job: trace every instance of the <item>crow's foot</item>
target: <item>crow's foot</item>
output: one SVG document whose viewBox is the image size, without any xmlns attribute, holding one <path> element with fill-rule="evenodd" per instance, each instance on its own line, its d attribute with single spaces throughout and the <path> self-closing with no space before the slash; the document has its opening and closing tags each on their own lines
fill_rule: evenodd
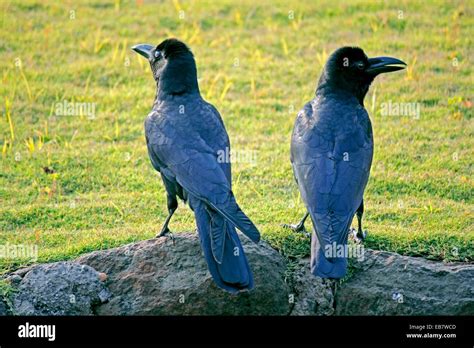
<svg viewBox="0 0 474 348">
<path fill-rule="evenodd" d="M 293 231 L 297 233 L 302 233 L 309 238 L 310 234 L 305 228 L 304 223 L 299 223 L 297 224 L 282 224 L 282 227 L 287 229 L 291 229 Z"/>
<path fill-rule="evenodd" d="M 167 237 L 171 239 L 173 243 L 173 245 L 175 244 L 175 240 L 174 235 L 168 228 L 165 228 L 161 230 L 159 234 L 157 234 L 155 238 Z"/>
<path fill-rule="evenodd" d="M 367 235 L 367 231 L 357 230 L 351 227 L 350 234 L 355 243 L 362 243 L 365 239 Z"/>
</svg>

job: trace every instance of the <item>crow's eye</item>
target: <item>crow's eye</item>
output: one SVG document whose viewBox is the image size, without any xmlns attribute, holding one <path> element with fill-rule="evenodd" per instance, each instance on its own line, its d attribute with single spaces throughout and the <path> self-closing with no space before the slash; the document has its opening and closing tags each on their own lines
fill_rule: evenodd
<svg viewBox="0 0 474 348">
<path fill-rule="evenodd" d="M 356 65 L 358 69 L 362 70 L 362 68 L 363 70 L 365 66 L 363 62 L 358 62 Z"/>
<path fill-rule="evenodd" d="M 159 51 L 155 51 L 154 53 L 154 57 L 158 59 L 161 58 L 161 52 Z"/>
</svg>

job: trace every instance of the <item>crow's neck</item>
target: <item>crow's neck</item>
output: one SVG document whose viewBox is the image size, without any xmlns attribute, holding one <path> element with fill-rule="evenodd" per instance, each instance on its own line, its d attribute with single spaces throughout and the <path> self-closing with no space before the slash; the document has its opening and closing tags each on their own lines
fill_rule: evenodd
<svg viewBox="0 0 474 348">
<path fill-rule="evenodd" d="M 190 58 L 181 59 L 169 62 L 157 80 L 157 90 L 156 99 L 164 99 L 177 96 L 181 96 L 191 94 L 199 94 L 199 88 L 197 78 L 197 72 L 194 60 L 191 56 Z"/>
<path fill-rule="evenodd" d="M 323 73 L 320 78 L 316 91 L 315 95 L 322 95 L 335 94 L 343 96 L 347 96 L 350 95 L 356 98 L 361 106 L 364 106 L 364 99 L 369 89 L 370 85 L 372 81 L 361 81 L 357 83 L 351 82 L 353 81 L 348 81 L 341 77 L 334 78 L 334 77 L 329 78 L 326 73 Z"/>
<path fill-rule="evenodd" d="M 155 97 L 155 101 L 165 100 L 172 99 L 179 97 L 194 96 L 200 96 L 200 92 L 199 88 L 190 89 L 175 91 L 169 92 L 171 91 L 164 90 L 157 86 Z"/>
</svg>

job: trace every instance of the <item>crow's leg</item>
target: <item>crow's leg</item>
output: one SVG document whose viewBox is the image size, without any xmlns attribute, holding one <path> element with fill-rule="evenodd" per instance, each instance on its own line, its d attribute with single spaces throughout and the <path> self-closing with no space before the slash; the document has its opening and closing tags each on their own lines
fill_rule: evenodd
<svg viewBox="0 0 474 348">
<path fill-rule="evenodd" d="M 169 230 L 168 226 L 171 219 L 178 206 L 178 202 L 176 198 L 176 196 L 168 194 L 167 197 L 167 205 L 169 214 L 166 219 L 164 224 L 160 232 L 156 237 L 161 237 L 166 235 L 169 234 L 172 236 L 172 232 Z"/>
<path fill-rule="evenodd" d="M 308 211 L 298 224 L 283 224 L 283 227 L 286 228 L 290 229 L 296 232 L 305 233 L 303 234 L 309 235 L 309 234 L 306 230 L 304 224 L 309 215 Z"/>
<path fill-rule="evenodd" d="M 366 237 L 366 233 L 363 231 L 362 226 L 362 218 L 364 211 L 364 204 L 363 199 L 359 207 L 356 212 L 356 214 L 358 221 L 358 228 L 357 233 L 353 228 L 352 231 L 353 235 L 356 242 L 362 242 Z"/>
<path fill-rule="evenodd" d="M 365 238 L 365 234 L 362 229 L 362 218 L 364 211 L 364 204 L 363 199 L 356 213 L 358 221 L 358 228 L 357 237 L 363 239 Z"/>
</svg>

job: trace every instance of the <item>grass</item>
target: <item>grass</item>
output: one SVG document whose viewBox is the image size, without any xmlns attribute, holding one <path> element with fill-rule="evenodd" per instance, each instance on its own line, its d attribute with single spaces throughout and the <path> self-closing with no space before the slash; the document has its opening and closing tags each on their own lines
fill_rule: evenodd
<svg viewBox="0 0 474 348">
<path fill-rule="evenodd" d="M 85 252 L 154 237 L 166 217 L 164 187 L 148 160 L 143 133 L 143 121 L 152 106 L 155 88 L 147 62 L 129 49 L 132 44 L 147 42 L 157 44 L 167 37 L 177 37 L 188 43 L 196 55 L 201 93 L 221 111 L 235 152 L 255 154 L 257 160 L 233 164 L 234 191 L 243 209 L 259 227 L 264 238 L 290 258 L 309 254 L 309 240 L 281 228 L 282 223 L 296 222 L 304 213 L 289 161 L 289 141 L 296 113 L 313 95 L 316 82 L 328 54 L 341 45 L 359 45 L 370 55 L 390 55 L 409 62 L 409 70 L 377 78 L 365 101 L 373 122 L 376 147 L 371 177 L 365 195 L 366 206 L 365 227 L 369 233 L 365 246 L 439 260 L 472 262 L 474 258 L 472 151 L 474 143 L 471 54 L 474 35 L 474 17 L 468 1 L 413 1 L 391 2 L 353 1 L 336 4 L 332 1 L 304 2 L 275 1 L 260 3 L 248 0 L 234 4 L 230 1 L 134 1 L 1 1 L 0 6 L 0 106 L 0 147 L 2 151 L 0 177 L 0 245 L 37 244 L 39 262 L 69 259 Z M 382 115 L 382 106 L 390 101 L 420 103 L 420 118 Z M 93 103 L 96 115 L 55 116 L 55 106 L 63 101 Z M 181 206 L 170 224 L 174 231 L 194 230 L 194 221 L 190 209 Z M 0 258 L 0 273 L 32 262 L 26 258 Z"/>
</svg>

